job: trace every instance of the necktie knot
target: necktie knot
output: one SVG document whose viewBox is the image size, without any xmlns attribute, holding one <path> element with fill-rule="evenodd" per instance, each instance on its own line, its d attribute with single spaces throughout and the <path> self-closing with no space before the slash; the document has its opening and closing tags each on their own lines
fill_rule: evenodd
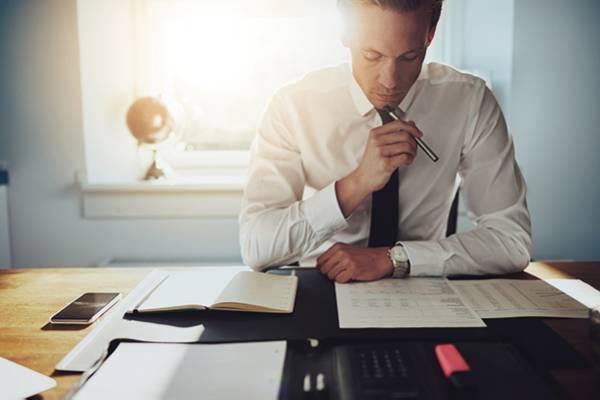
<svg viewBox="0 0 600 400">
<path fill-rule="evenodd" d="M 384 125 L 388 123 L 393 121 L 393 119 L 387 111 L 378 109 L 376 110 L 381 118 L 383 126 Z"/>
</svg>

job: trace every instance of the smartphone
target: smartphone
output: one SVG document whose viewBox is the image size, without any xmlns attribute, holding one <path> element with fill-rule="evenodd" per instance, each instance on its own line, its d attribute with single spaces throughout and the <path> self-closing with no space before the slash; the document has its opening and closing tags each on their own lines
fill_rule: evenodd
<svg viewBox="0 0 600 400">
<path fill-rule="evenodd" d="M 50 322 L 54 324 L 90 324 L 117 302 L 121 297 L 121 293 L 95 293 L 89 292 L 83 294 L 68 304 L 56 313 L 50 318 Z"/>
</svg>

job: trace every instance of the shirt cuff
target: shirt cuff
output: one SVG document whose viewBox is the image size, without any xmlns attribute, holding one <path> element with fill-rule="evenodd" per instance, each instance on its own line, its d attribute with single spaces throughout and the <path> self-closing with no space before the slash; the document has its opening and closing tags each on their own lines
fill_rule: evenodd
<svg viewBox="0 0 600 400">
<path fill-rule="evenodd" d="M 323 189 L 317 192 L 311 197 L 301 202 L 301 210 L 306 217 L 312 229 L 320 238 L 329 237 L 338 231 L 348 226 L 348 223 L 344 217 L 339 205 L 335 191 L 335 181 Z"/>
<path fill-rule="evenodd" d="M 406 251 L 410 264 L 410 276 L 443 276 L 445 271 L 445 263 L 452 255 L 452 253 L 445 251 L 440 244 L 434 241 L 402 241 L 401 243 Z"/>
</svg>

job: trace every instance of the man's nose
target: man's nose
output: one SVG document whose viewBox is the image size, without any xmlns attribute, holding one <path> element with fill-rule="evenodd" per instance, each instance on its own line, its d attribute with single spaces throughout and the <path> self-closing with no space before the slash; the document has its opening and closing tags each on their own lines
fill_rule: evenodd
<svg viewBox="0 0 600 400">
<path fill-rule="evenodd" d="M 387 60 L 382 67 L 379 74 L 379 83 L 383 86 L 388 89 L 395 89 L 397 82 L 397 67 L 396 63 L 392 60 Z"/>
</svg>

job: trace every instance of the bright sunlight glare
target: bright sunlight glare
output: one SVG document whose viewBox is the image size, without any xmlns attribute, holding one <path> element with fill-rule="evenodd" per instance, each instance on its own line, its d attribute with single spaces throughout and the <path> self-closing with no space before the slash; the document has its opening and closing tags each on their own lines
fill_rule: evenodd
<svg viewBox="0 0 600 400">
<path fill-rule="evenodd" d="M 185 141 L 203 149 L 222 148 L 247 148 L 252 138 L 262 112 L 271 95 L 281 86 L 313 70 L 347 61 L 349 55 L 339 41 L 340 23 L 334 0 L 303 1 L 267 0 L 252 2 L 245 0 L 226 0 L 216 5 L 211 2 L 178 0 L 174 1 L 148 0 L 149 7 L 145 33 L 149 51 L 150 81 L 164 93 L 175 96 L 185 109 L 186 121 Z"/>
</svg>

